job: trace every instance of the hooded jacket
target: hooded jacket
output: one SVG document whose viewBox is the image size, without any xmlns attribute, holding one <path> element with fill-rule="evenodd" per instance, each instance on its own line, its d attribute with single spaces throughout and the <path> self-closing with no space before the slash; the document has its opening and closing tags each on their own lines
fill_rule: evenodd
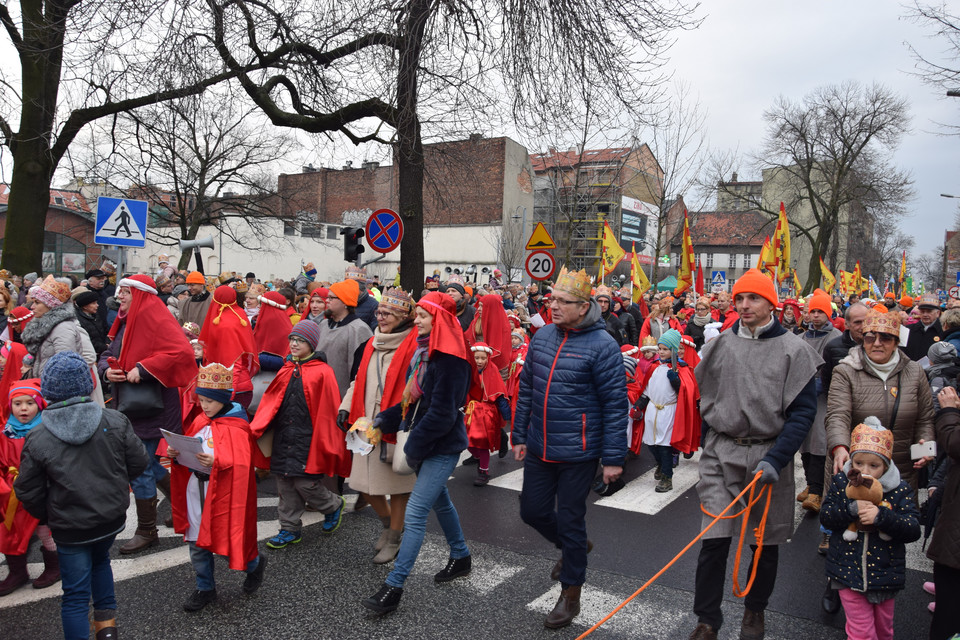
<svg viewBox="0 0 960 640">
<path fill-rule="evenodd" d="M 627 449 L 626 430 L 628 405 L 622 357 L 617 343 L 608 333 L 597 302 L 591 299 L 590 308 L 582 323 L 573 329 L 562 329 L 554 324 L 540 328 L 531 341 L 520 377 L 519 392 L 513 429 L 513 444 L 526 444 L 529 453 L 549 462 L 582 462 L 600 458 L 603 465 L 622 467 Z"/>
<path fill-rule="evenodd" d="M 942 408 L 936 415 L 937 448 L 944 453 L 952 463 L 946 474 L 942 489 L 943 500 L 940 515 L 927 551 L 927 556 L 936 563 L 948 566 L 956 570 L 960 570 L 960 536 L 956 535 L 960 527 L 960 410 L 953 408 Z"/>
<path fill-rule="evenodd" d="M 130 421 L 121 413 L 78 398 L 51 404 L 42 414 L 42 423 L 29 432 L 22 452 L 20 474 L 14 485 L 17 496 L 30 514 L 49 525 L 57 544 L 84 544 L 101 540 L 118 533 L 124 528 L 129 501 L 129 483 L 146 469 L 149 461 L 145 448 L 133 431 Z"/>
</svg>

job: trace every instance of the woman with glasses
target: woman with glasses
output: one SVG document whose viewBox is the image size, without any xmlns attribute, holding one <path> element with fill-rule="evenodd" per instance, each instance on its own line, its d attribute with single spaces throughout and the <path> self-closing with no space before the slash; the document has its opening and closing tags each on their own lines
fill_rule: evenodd
<svg viewBox="0 0 960 640">
<path fill-rule="evenodd" d="M 933 458 L 910 459 L 910 445 L 934 439 L 934 413 L 932 397 L 925 373 L 919 364 L 911 360 L 899 349 L 900 322 L 896 314 L 873 310 L 868 312 L 863 328 L 863 344 L 852 348 L 849 353 L 833 370 L 826 417 L 828 466 L 834 474 L 840 471 L 849 458 L 848 449 L 852 428 L 870 416 L 876 416 L 894 435 L 893 460 L 903 479 L 917 489 L 917 471 Z"/>
</svg>

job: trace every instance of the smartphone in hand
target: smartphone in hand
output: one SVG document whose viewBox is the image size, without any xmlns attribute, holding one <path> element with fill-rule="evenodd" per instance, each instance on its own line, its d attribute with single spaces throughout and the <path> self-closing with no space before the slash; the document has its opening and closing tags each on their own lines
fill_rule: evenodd
<svg viewBox="0 0 960 640">
<path fill-rule="evenodd" d="M 937 455 L 936 446 L 936 441 L 931 440 L 922 444 L 915 444 L 911 445 L 910 450 L 911 459 L 916 460 L 925 457 L 934 457 Z"/>
</svg>

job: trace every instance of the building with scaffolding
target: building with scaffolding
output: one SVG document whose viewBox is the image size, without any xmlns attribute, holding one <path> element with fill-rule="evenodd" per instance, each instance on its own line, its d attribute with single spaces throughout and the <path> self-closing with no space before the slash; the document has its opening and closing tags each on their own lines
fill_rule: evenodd
<svg viewBox="0 0 960 640">
<path fill-rule="evenodd" d="M 663 171 L 647 144 L 635 146 L 588 150 L 575 148 L 565 151 L 550 148 L 547 152 L 532 154 L 530 158 L 535 172 L 534 191 L 534 219 L 545 224 L 557 244 L 555 255 L 558 263 L 595 273 L 599 266 L 604 222 L 608 223 L 622 246 L 629 252 L 631 241 L 638 243 L 638 254 L 642 251 L 649 239 L 655 239 L 657 219 L 651 213 L 662 198 Z M 650 208 L 643 207 L 641 203 L 649 203 Z"/>
</svg>

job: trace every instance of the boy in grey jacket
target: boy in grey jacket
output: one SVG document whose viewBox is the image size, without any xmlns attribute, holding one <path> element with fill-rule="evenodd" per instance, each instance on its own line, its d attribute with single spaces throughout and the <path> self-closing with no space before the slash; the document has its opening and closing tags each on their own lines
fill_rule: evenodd
<svg viewBox="0 0 960 640">
<path fill-rule="evenodd" d="M 93 380 L 90 368 L 82 357 L 72 352 L 59 352 L 48 361 L 41 377 L 41 391 L 49 403 L 41 422 L 28 436 L 22 452 L 20 474 L 14 486 L 17 496 L 29 513 L 49 525 L 57 545 L 62 577 L 61 615 L 65 639 L 89 638 L 88 603 L 93 597 L 96 640 L 116 639 L 116 603 L 109 551 L 117 534 L 123 530 L 129 501 L 129 481 L 143 472 L 149 462 L 145 449 L 125 415 L 92 402 Z"/>
</svg>

